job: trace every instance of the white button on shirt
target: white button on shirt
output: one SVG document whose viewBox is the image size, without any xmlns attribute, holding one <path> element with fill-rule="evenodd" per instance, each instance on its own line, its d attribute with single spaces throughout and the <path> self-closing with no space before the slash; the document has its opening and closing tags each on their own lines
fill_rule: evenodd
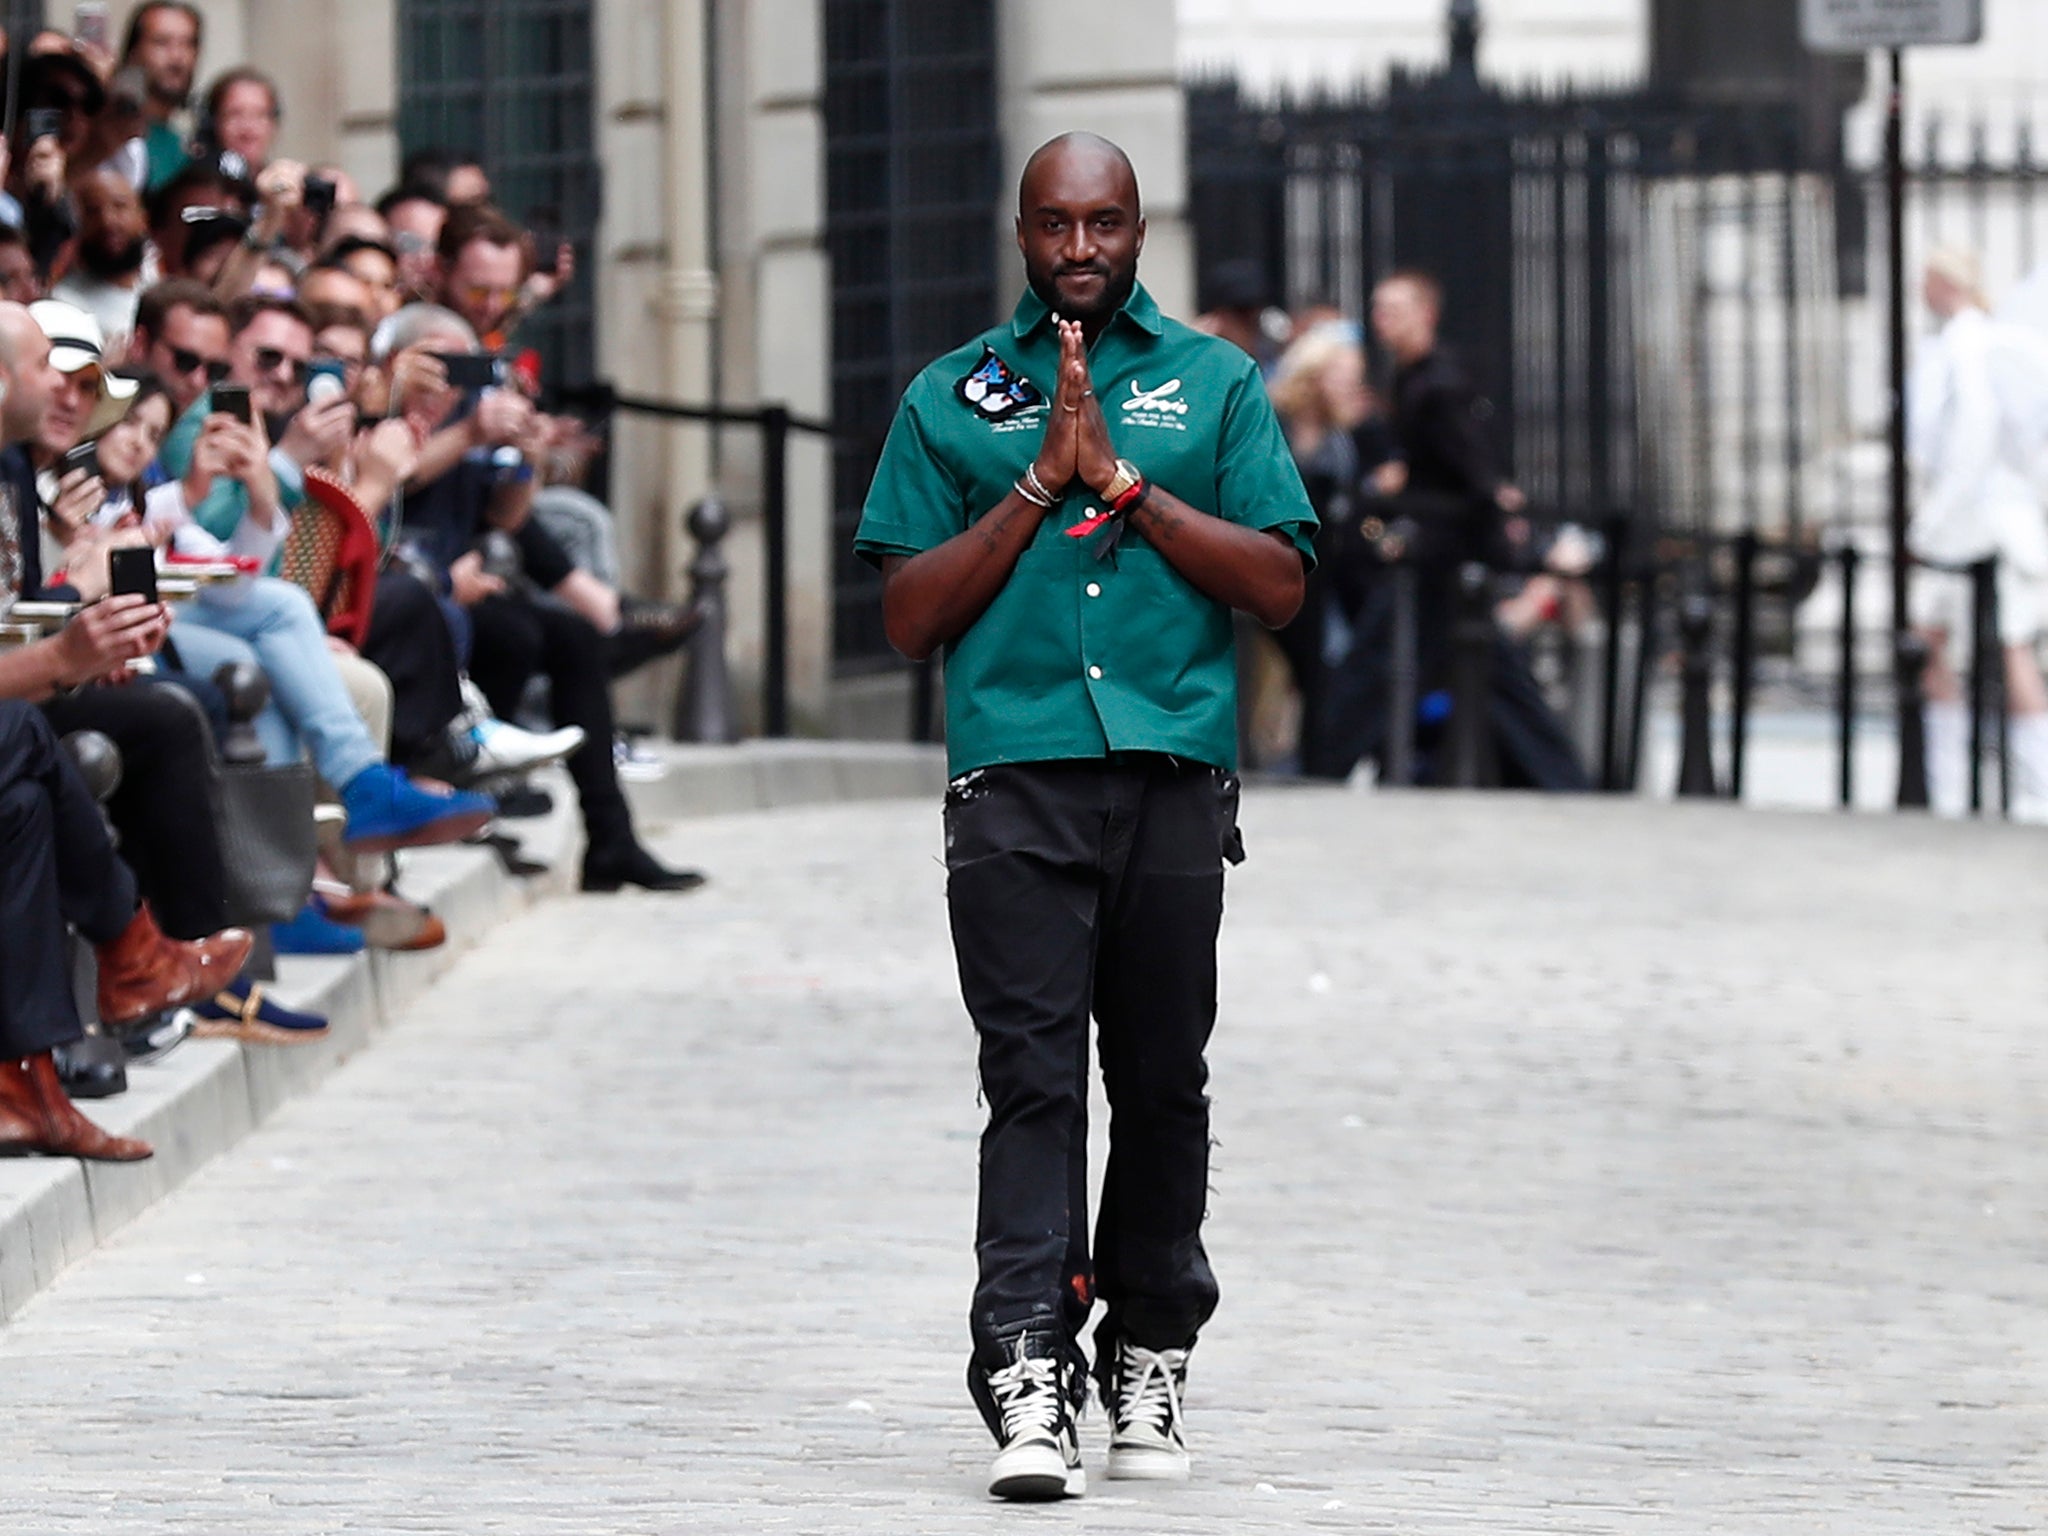
<svg viewBox="0 0 2048 1536">
<path fill-rule="evenodd" d="M 1089 582 L 1085 589 L 1086 595 L 1092 598 L 1100 596 L 1102 590 L 1099 584 L 1094 582 Z"/>
<path fill-rule="evenodd" d="M 1088 675 L 1093 680 L 1100 680 L 1103 675 L 1102 668 L 1098 665 L 1091 665 L 1088 669 Z"/>
</svg>

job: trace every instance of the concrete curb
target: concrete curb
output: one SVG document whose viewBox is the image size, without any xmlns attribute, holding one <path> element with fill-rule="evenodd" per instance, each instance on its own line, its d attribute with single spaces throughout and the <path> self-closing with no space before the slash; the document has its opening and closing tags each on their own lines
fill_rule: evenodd
<svg viewBox="0 0 2048 1536">
<path fill-rule="evenodd" d="M 450 931 L 447 945 L 428 953 L 281 958 L 275 992 L 283 1001 L 328 1015 L 332 1027 L 325 1040 L 299 1047 L 247 1047 L 224 1041 L 190 1041 L 161 1062 L 133 1070 L 126 1094 L 85 1106 L 92 1119 L 116 1133 L 143 1136 L 157 1151 L 145 1164 L 115 1165 L 37 1158 L 0 1160 L 0 1323 L 11 1317 L 64 1270 L 249 1133 L 289 1100 L 311 1089 L 402 1017 L 408 1005 L 463 953 L 509 916 L 540 900 L 573 891 L 581 838 L 566 777 L 551 783 L 557 810 L 544 819 L 514 824 L 529 855 L 552 865 L 547 875 L 517 881 L 489 851 L 465 847 L 419 850 L 403 857 L 402 889 L 432 906 Z M 661 779 L 627 784 L 642 824 L 795 805 L 930 795 L 935 801 L 946 779 L 939 749 L 864 743 L 754 742 L 732 747 L 658 746 L 666 771 Z"/>
</svg>

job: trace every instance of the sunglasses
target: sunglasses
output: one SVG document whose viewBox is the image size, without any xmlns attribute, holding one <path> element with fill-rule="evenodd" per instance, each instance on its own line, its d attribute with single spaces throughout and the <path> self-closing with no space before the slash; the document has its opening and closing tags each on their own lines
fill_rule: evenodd
<svg viewBox="0 0 2048 1536">
<path fill-rule="evenodd" d="M 255 369 L 261 374 L 270 375 L 288 366 L 295 383 L 304 384 L 308 376 L 309 364 L 305 361 L 292 359 L 279 349 L 272 347 L 258 347 L 253 354 Z"/>
<path fill-rule="evenodd" d="M 231 364 L 225 359 L 206 359 L 197 353 L 181 347 L 171 346 L 169 350 L 175 372 L 181 375 L 188 375 L 203 366 L 209 383 L 219 383 L 227 378 L 231 370 Z"/>
</svg>

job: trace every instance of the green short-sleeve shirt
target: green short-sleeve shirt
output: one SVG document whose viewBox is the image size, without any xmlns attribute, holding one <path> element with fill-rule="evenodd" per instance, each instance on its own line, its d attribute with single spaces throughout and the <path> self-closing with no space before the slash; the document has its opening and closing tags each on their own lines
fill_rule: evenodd
<svg viewBox="0 0 2048 1536">
<path fill-rule="evenodd" d="M 1006 585 L 972 627 L 945 650 L 948 765 L 954 776 L 990 764 L 1099 757 L 1114 751 L 1156 751 L 1234 769 L 1236 765 L 1236 658 L 1231 611 L 1190 584 L 1138 532 L 1127 531 L 1110 558 L 1096 557 L 1105 535 L 1069 538 L 1064 531 L 1101 508 L 1088 487 L 1077 482 L 1043 522 Z M 1280 530 L 1311 563 L 1316 520 L 1252 359 L 1233 345 L 1168 319 L 1140 285 L 1090 348 L 1090 370 L 1116 452 L 1192 508 L 1253 528 Z M 876 565 L 886 555 L 915 555 L 960 533 L 1004 499 L 1042 444 L 1057 367 L 1058 341 L 1045 304 L 1027 289 L 1011 319 L 924 368 L 904 394 L 865 502 L 855 550 Z"/>
</svg>

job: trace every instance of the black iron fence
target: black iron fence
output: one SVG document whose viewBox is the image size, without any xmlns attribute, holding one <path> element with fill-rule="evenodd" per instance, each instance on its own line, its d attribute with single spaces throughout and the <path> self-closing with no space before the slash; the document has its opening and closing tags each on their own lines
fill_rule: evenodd
<svg viewBox="0 0 2048 1536">
<path fill-rule="evenodd" d="M 1593 600 L 1598 622 L 1564 687 L 1553 685 L 1551 703 L 1567 718 L 1592 720 L 1579 742 L 1588 775 L 1599 790 L 1743 800 L 1750 784 L 1752 728 L 1760 690 L 1760 663 L 1767 649 L 1790 646 L 1803 609 L 1818 600 L 1829 604 L 1829 766 L 1814 762 L 1804 799 L 1819 801 L 1823 773 L 1832 799 L 1845 810 L 1857 803 L 1857 748 L 1878 717 L 1865 708 L 1869 629 L 1859 603 L 1883 571 L 1884 556 L 1866 555 L 1856 543 L 1678 532 L 1637 543 L 1631 519 L 1617 514 L 1600 527 L 1600 556 L 1580 576 Z M 1394 619 L 1381 642 L 1386 687 L 1372 691 L 1387 713 L 1374 736 L 1378 783 L 1394 786 L 1488 787 L 1502 782 L 1493 672 L 1501 651 L 1495 607 L 1502 577 L 1528 575 L 1472 563 L 1451 584 L 1414 565 L 1394 524 L 1382 555 Z M 1954 650 L 1969 656 L 1961 680 L 1967 717 L 1967 807 L 1973 814 L 2010 812 L 2009 715 L 1999 637 L 1996 561 L 1990 558 L 1964 567 L 1915 562 L 1921 575 L 1969 581 L 1968 634 L 1949 637 Z M 1659 693 L 1676 718 L 1676 751 L 1667 782 L 1652 781 L 1646 743 L 1648 720 Z M 1433 624 L 1445 639 L 1431 672 L 1418 669 L 1418 633 Z M 1420 611 L 1432 599 L 1450 608 L 1431 616 Z M 1589 710 L 1566 695 L 1590 690 Z"/>
<path fill-rule="evenodd" d="M 1635 561 L 1598 574 L 1624 593 L 1607 617 L 1641 635 L 1644 683 L 1685 670 L 1686 616 L 1706 620 L 1708 672 L 1727 690 L 1724 790 L 1744 791 L 1759 662 L 1834 669 L 1806 682 L 1847 698 L 1840 739 L 1850 741 L 1859 707 L 1896 694 L 1886 606 L 1875 601 L 1867 568 L 1886 562 L 1886 201 L 1876 123 L 1852 116 L 1848 133 L 1819 149 L 1794 108 L 1764 104 L 1696 105 L 1647 91 L 1505 94 L 1456 72 L 1354 93 L 1250 100 L 1227 78 L 1188 88 L 1190 204 L 1199 272 L 1250 259 L 1268 274 L 1271 301 L 1294 310 L 1325 303 L 1362 318 L 1374 280 L 1399 266 L 1429 269 L 1445 286 L 1444 334 L 1494 405 L 1498 442 L 1528 496 L 1583 525 L 1627 529 L 1610 543 Z M 1920 119 L 1908 137 L 1905 239 L 1910 263 L 1941 242 L 1977 248 L 1995 299 L 2048 261 L 2048 194 L 2024 113 L 2007 122 Z M 1629 788 L 1640 766 L 1626 727 L 1641 691 L 1603 727 L 1601 782 Z M 1834 650 L 1799 642 L 1824 626 L 1803 604 L 1843 602 Z"/>
<path fill-rule="evenodd" d="M 591 412 L 606 423 L 615 412 L 626 412 L 666 420 L 755 427 L 759 432 L 761 503 L 763 526 L 763 610 L 761 734 L 770 738 L 789 735 L 788 615 L 788 443 L 793 430 L 834 439 L 833 424 L 797 415 L 780 402 L 745 408 L 686 404 L 621 393 L 606 382 L 560 390 L 559 402 Z M 727 526 L 721 512 L 716 535 L 722 539 Z M 718 642 L 723 643 L 723 625 L 718 627 Z"/>
</svg>

